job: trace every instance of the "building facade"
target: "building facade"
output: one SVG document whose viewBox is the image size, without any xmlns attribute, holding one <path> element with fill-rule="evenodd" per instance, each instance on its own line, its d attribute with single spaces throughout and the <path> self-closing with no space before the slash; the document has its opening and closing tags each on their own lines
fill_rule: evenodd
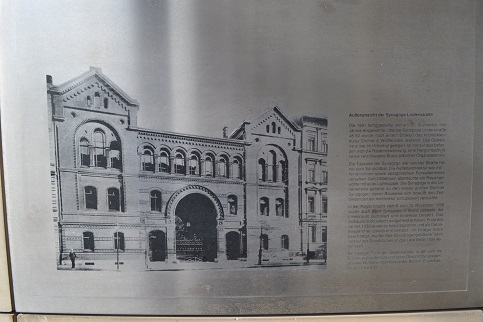
<svg viewBox="0 0 483 322">
<path fill-rule="evenodd" d="M 51 146 L 51 173 L 55 227 L 59 265 L 63 265 L 70 251 L 75 252 L 81 265 L 110 269 L 115 267 L 150 268 L 161 267 L 167 263 L 194 262 L 269 264 L 290 264 L 304 261 L 307 253 L 327 246 L 327 119 L 323 117 L 302 117 L 295 122 L 289 119 L 275 106 L 250 121 L 246 121 L 229 136 L 218 138 L 143 129 L 137 125 L 138 102 L 127 95 L 97 68 L 91 70 L 63 84 L 55 86 L 51 77 L 47 75 L 47 86 L 50 124 L 49 131 Z M 316 148 L 303 140 L 311 140 L 314 132 L 316 137 Z M 309 259 L 320 257 L 322 253 L 309 253 Z M 315 165 L 314 174 L 304 175 Z M 305 248 L 309 240 L 313 248 Z"/>
</svg>

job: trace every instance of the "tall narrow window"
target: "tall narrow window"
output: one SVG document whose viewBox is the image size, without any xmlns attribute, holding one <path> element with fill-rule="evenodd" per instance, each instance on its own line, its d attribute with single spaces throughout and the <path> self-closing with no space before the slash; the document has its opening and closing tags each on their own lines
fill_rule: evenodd
<svg viewBox="0 0 483 322">
<path fill-rule="evenodd" d="M 95 92 L 94 99 L 94 107 L 99 108 L 100 108 L 100 94 L 99 92 Z"/>
<path fill-rule="evenodd" d="M 204 168 L 205 176 L 213 176 L 214 174 L 214 170 L 213 172 L 214 165 L 213 160 L 214 160 L 212 156 L 208 155 L 209 156 L 206 156 L 204 163 Z"/>
<path fill-rule="evenodd" d="M 154 172 L 154 154 L 153 150 L 149 147 L 145 147 L 141 156 L 141 167 L 143 171 L 150 171 Z"/>
<path fill-rule="evenodd" d="M 185 158 L 183 154 L 179 153 L 178 152 L 175 156 L 175 161 L 174 159 L 175 167 L 175 173 L 180 174 L 186 174 Z"/>
<path fill-rule="evenodd" d="M 192 175 L 199 175 L 199 160 L 197 156 L 196 155 L 192 155 L 189 161 L 189 174 Z"/>
<path fill-rule="evenodd" d="M 114 235 L 114 249 L 124 251 L 125 249 L 125 242 L 124 233 L 122 232 L 115 232 Z"/>
<path fill-rule="evenodd" d="M 311 234 L 311 240 L 314 244 L 317 241 L 316 236 L 317 227 L 314 225 L 312 226 L 310 226 Z"/>
<path fill-rule="evenodd" d="M 328 182 L 328 172 L 326 171 L 322 171 L 322 182 L 323 184 L 327 184 Z"/>
<path fill-rule="evenodd" d="M 161 212 L 161 192 L 157 190 L 154 190 L 150 192 L 150 197 L 151 211 Z"/>
<path fill-rule="evenodd" d="M 269 151 L 269 159 L 268 163 L 269 171 L 269 180 L 276 182 L 277 180 L 277 157 L 275 152 L 273 151 Z"/>
<path fill-rule="evenodd" d="M 120 209 L 120 196 L 119 189 L 115 188 L 109 188 L 108 191 L 108 209 L 111 210 L 115 210 L 119 211 Z"/>
<path fill-rule="evenodd" d="M 288 182 L 288 178 L 287 167 L 286 162 L 282 160 L 281 162 L 280 160 L 280 166 L 279 164 L 282 181 L 283 183 L 287 184 Z"/>
<path fill-rule="evenodd" d="M 321 229 L 322 232 L 321 239 L 322 242 L 325 243 L 327 242 L 327 226 L 322 226 Z"/>
<path fill-rule="evenodd" d="M 272 124 L 272 133 L 276 133 L 276 126 L 275 122 L 272 122 L 271 126 Z"/>
<path fill-rule="evenodd" d="M 232 177 L 234 178 L 241 179 L 241 172 L 242 174 L 241 167 L 241 163 L 239 159 L 237 158 L 236 157 L 233 161 L 232 166 Z"/>
<path fill-rule="evenodd" d="M 91 96 L 87 96 L 86 101 L 87 107 L 90 107 L 92 104 Z"/>
<path fill-rule="evenodd" d="M 281 134 L 281 127 L 278 127 L 278 134 Z"/>
<path fill-rule="evenodd" d="M 228 203 L 229 211 L 230 215 L 237 215 L 237 207 L 238 209 L 237 200 L 237 196 L 233 195 L 229 195 L 228 198 Z"/>
<path fill-rule="evenodd" d="M 106 148 L 105 135 L 102 131 L 98 130 L 97 129 L 94 133 L 94 163 L 96 167 L 102 167 L 107 168 Z"/>
<path fill-rule="evenodd" d="M 323 196 L 322 199 L 322 212 L 325 214 L 329 213 L 328 212 L 328 200 L 326 196 Z"/>
<path fill-rule="evenodd" d="M 161 151 L 159 165 L 159 171 L 163 173 L 170 173 L 170 160 L 169 153 L 166 151 Z"/>
<path fill-rule="evenodd" d="M 269 133 L 270 131 L 270 125 L 267 124 L 266 127 L 266 132 Z"/>
<path fill-rule="evenodd" d="M 322 138 L 321 146 L 322 150 L 321 152 L 326 153 L 328 152 L 328 147 L 327 140 L 324 138 Z"/>
<path fill-rule="evenodd" d="M 287 250 L 289 249 L 289 237 L 286 235 L 282 235 L 281 238 L 281 248 Z"/>
<path fill-rule="evenodd" d="M 309 195 L 311 196 L 308 196 L 307 209 L 308 212 L 310 213 L 314 213 L 315 211 L 315 199 L 313 195 Z"/>
<path fill-rule="evenodd" d="M 311 162 L 307 164 L 307 182 L 315 182 L 315 163 Z"/>
<path fill-rule="evenodd" d="M 310 151 L 315 151 L 316 145 L 315 137 L 313 136 L 309 136 L 307 143 L 307 150 Z"/>
<path fill-rule="evenodd" d="M 103 103 L 105 109 L 109 108 L 108 107 L 108 102 L 109 102 L 108 98 L 104 98 Z"/>
<path fill-rule="evenodd" d="M 83 245 L 84 251 L 94 251 L 94 235 L 92 232 L 86 231 L 87 232 L 83 232 Z"/>
<path fill-rule="evenodd" d="M 223 177 L 228 177 L 228 163 L 225 157 L 221 157 L 218 162 L 218 176 Z"/>
<path fill-rule="evenodd" d="M 268 235 L 264 234 L 261 234 L 261 239 L 260 237 L 261 241 L 260 239 L 261 246 L 263 250 L 268 250 L 269 248 L 269 240 Z"/>
<path fill-rule="evenodd" d="M 121 147 L 119 141 L 112 141 L 110 144 L 109 156 L 109 160 L 110 166 L 111 168 L 120 169 L 121 169 Z"/>
<path fill-rule="evenodd" d="M 86 138 L 82 138 L 80 141 L 80 156 L 81 166 L 84 166 L 89 167 L 90 165 L 90 157 L 89 146 L 89 142 Z"/>
<path fill-rule="evenodd" d="M 265 216 L 269 216 L 269 202 L 268 198 L 264 197 L 260 198 L 260 215 Z"/>
<path fill-rule="evenodd" d="M 284 199 L 280 198 L 277 198 L 276 201 L 275 208 L 276 212 L 276 216 L 284 217 L 285 216 L 284 205 Z"/>
<path fill-rule="evenodd" d="M 97 211 L 97 190 L 96 188 L 91 186 L 88 186 L 84 188 L 85 198 L 85 208 L 88 209 L 96 209 Z"/>
<path fill-rule="evenodd" d="M 261 158 L 261 159 L 258 160 L 258 179 L 261 181 L 266 181 L 266 164 L 265 160 Z"/>
</svg>

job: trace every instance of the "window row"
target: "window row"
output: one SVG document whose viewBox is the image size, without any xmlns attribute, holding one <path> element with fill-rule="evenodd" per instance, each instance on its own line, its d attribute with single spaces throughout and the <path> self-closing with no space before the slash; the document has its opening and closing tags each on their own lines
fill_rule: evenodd
<svg viewBox="0 0 483 322">
<path fill-rule="evenodd" d="M 242 158 L 236 157 L 230 162 L 227 156 L 221 156 L 217 158 L 211 154 L 207 154 L 203 157 L 197 153 L 191 153 L 188 157 L 181 151 L 175 151 L 172 156 L 168 150 L 162 150 L 157 156 L 151 146 L 146 146 L 142 149 L 141 160 L 141 170 L 145 171 L 167 173 L 174 174 L 206 176 L 213 177 L 237 178 L 242 179 Z"/>
<path fill-rule="evenodd" d="M 267 124 L 266 127 L 266 132 L 269 133 L 271 133 L 270 132 L 274 134 L 276 133 L 281 134 L 281 128 L 279 125 L 278 128 L 275 122 L 270 123 L 272 124 Z"/>
<path fill-rule="evenodd" d="M 80 160 L 80 165 L 83 167 L 97 167 L 121 169 L 121 144 L 116 140 L 110 142 L 108 146 L 106 143 L 106 134 L 100 129 L 96 129 L 93 134 L 92 138 L 92 142 L 85 136 L 81 138 L 79 142 Z"/>
<path fill-rule="evenodd" d="M 317 209 L 316 208 L 315 198 L 315 194 L 309 194 L 307 197 L 307 213 L 315 213 Z M 326 196 L 322 196 L 321 205 L 321 213 L 326 214 L 327 214 L 328 210 L 328 200 Z"/>
<path fill-rule="evenodd" d="M 312 183 L 317 183 L 328 184 L 328 171 L 325 170 L 317 171 L 316 164 L 316 162 L 308 162 L 307 165 L 307 176 L 306 181 Z"/>
<path fill-rule="evenodd" d="M 261 249 L 266 250 L 270 249 L 269 248 L 269 238 L 267 234 L 261 234 L 260 237 L 260 245 Z M 284 250 L 288 250 L 289 248 L 289 237 L 286 235 L 282 235 L 280 240 L 281 242 L 281 249 Z"/>
<path fill-rule="evenodd" d="M 306 151 L 327 153 L 328 151 L 328 144 L 325 135 L 322 136 L 320 140 L 320 144 L 318 147 L 317 143 L 316 136 L 315 134 L 308 134 L 308 137 L 306 143 Z"/>
<path fill-rule="evenodd" d="M 284 217 L 288 218 L 288 214 L 286 201 L 282 198 L 278 198 L 276 199 L 275 200 L 275 215 L 279 217 Z M 265 197 L 261 197 L 260 200 L 259 207 L 259 211 L 261 216 L 270 216 L 270 207 L 269 198 Z"/>
<path fill-rule="evenodd" d="M 85 231 L 87 232 L 83 232 L 83 247 L 84 251 L 94 251 L 95 249 L 94 233 L 89 231 Z M 120 232 L 115 232 L 113 235 L 113 246 L 115 250 L 118 250 L 125 251 L 125 242 L 124 233 Z"/>
<path fill-rule="evenodd" d="M 276 153 L 270 150 L 268 161 L 261 157 L 258 161 L 258 180 L 265 182 L 277 182 L 279 181 L 283 183 L 287 184 L 288 175 L 287 170 L 287 164 L 285 160 L 281 160 L 277 162 Z"/>
<path fill-rule="evenodd" d="M 85 209 L 91 209 L 98 210 L 98 195 L 97 188 L 93 186 L 85 186 L 84 189 Z M 118 188 L 107 188 L 107 205 L 109 210 L 120 211 L 121 202 L 120 201 L 120 192 Z"/>
<path fill-rule="evenodd" d="M 94 96 L 94 100 L 89 94 L 86 98 L 86 103 L 87 107 L 91 107 L 93 106 L 96 108 L 100 108 L 101 106 L 101 101 L 103 106 L 106 110 L 108 108 L 109 100 L 107 97 L 101 100 L 101 96 L 99 92 L 95 92 Z"/>
<path fill-rule="evenodd" d="M 311 243 L 312 242 L 314 243 L 318 242 L 327 243 L 327 226 L 322 226 L 320 230 L 321 230 L 320 240 L 318 240 L 317 235 L 317 226 L 315 225 L 311 225 L 313 226 L 309 226 Z"/>
</svg>

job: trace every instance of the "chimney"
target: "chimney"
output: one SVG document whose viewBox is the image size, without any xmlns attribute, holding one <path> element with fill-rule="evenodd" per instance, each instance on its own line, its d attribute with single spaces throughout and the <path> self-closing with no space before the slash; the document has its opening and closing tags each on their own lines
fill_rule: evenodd
<svg viewBox="0 0 483 322">
<path fill-rule="evenodd" d="M 53 86 L 53 79 L 51 75 L 46 75 L 46 77 L 47 87 L 50 88 Z"/>
<path fill-rule="evenodd" d="M 223 138 L 228 138 L 227 132 L 228 128 L 228 127 L 225 126 L 223 129 Z"/>
</svg>

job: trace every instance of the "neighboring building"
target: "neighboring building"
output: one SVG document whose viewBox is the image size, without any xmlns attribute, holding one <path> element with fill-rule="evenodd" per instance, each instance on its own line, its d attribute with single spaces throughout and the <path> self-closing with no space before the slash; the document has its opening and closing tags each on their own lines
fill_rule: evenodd
<svg viewBox="0 0 483 322">
<path fill-rule="evenodd" d="M 59 264 L 64 261 L 71 248 L 75 251 L 82 264 L 109 269 L 119 264 L 138 268 L 157 267 L 169 262 L 186 261 L 229 262 L 246 261 L 253 263 L 291 263 L 303 260 L 307 229 L 314 229 L 310 251 L 326 246 L 327 226 L 327 118 L 302 117 L 296 124 L 283 115 L 278 107 L 271 108 L 249 122 L 245 122 L 229 137 L 215 138 L 145 129 L 136 126 L 139 103 L 131 98 L 106 77 L 99 68 L 92 68 L 87 72 L 61 85 L 54 86 L 51 77 L 47 76 L 51 150 L 51 172 Z M 314 161 L 314 175 L 301 180 Z M 312 150 L 312 141 L 312 133 L 316 133 L 316 142 Z M 307 205 L 313 193 L 313 206 Z"/>
<path fill-rule="evenodd" d="M 327 259 L 327 230 L 328 198 L 327 194 L 328 180 L 327 157 L 328 150 L 327 129 L 327 118 L 321 117 L 304 116 L 295 120 L 296 124 L 302 129 L 301 164 L 300 166 L 301 172 L 299 184 L 301 197 L 300 200 L 301 226 L 304 232 L 302 242 L 304 252 L 309 254 L 309 258 L 314 259 Z"/>
</svg>

